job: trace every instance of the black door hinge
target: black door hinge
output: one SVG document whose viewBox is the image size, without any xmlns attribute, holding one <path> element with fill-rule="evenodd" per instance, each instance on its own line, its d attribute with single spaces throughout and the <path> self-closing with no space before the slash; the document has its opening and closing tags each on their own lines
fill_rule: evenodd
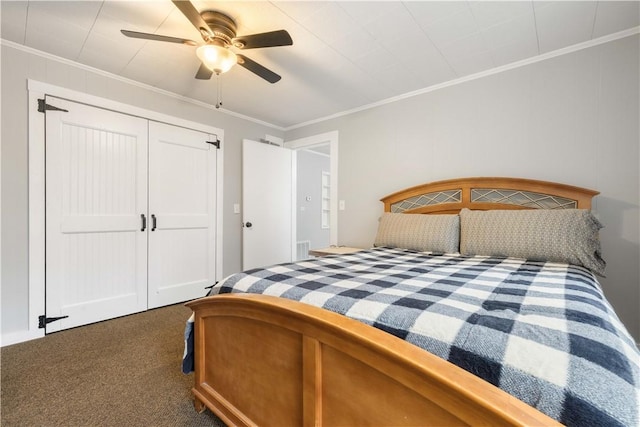
<svg viewBox="0 0 640 427">
<path fill-rule="evenodd" d="M 218 149 L 220 149 L 220 140 L 216 139 L 215 141 L 204 141 L 207 143 L 213 145 Z"/>
<path fill-rule="evenodd" d="M 51 323 L 58 320 L 64 319 L 69 317 L 70 316 L 51 317 L 47 317 L 44 315 L 42 315 L 38 317 L 39 323 L 39 328 L 45 328 L 47 324 Z"/>
<path fill-rule="evenodd" d="M 46 103 L 45 99 L 38 99 L 38 112 L 45 113 L 45 111 L 57 111 L 68 112 L 68 110 L 53 106 Z"/>
</svg>

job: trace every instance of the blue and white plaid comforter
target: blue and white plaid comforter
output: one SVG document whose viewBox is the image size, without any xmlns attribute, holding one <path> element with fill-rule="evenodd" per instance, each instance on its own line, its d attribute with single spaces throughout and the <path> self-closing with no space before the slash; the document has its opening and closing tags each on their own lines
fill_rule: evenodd
<svg viewBox="0 0 640 427">
<path fill-rule="evenodd" d="M 437 255 L 387 248 L 376 248 L 349 255 L 334 256 L 252 270 L 230 276 L 216 285 L 210 294 L 237 292 L 266 294 L 296 300 L 336 312 L 382 329 L 457 365 L 491 383 L 564 424 L 576 426 L 638 426 L 640 422 L 640 354 L 633 341 L 607 301 L 593 275 L 583 268 L 562 264 L 526 261 L 512 258 L 467 257 L 455 255 Z"/>
</svg>

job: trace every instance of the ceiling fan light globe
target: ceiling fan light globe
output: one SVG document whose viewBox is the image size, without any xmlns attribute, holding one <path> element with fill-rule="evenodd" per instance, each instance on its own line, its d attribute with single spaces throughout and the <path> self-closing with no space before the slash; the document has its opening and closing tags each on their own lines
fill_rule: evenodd
<svg viewBox="0 0 640 427">
<path fill-rule="evenodd" d="M 218 74 L 225 73 L 235 65 L 238 60 L 236 54 L 227 48 L 220 46 L 208 44 L 199 47 L 196 51 L 198 57 L 206 67 Z"/>
</svg>

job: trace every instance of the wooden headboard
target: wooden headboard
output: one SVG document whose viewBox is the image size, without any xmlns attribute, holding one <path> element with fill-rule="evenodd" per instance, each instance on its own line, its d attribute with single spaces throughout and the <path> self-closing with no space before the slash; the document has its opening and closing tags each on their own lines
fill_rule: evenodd
<svg viewBox="0 0 640 427">
<path fill-rule="evenodd" d="M 389 195 L 381 199 L 384 204 L 384 211 L 398 213 L 457 213 L 464 208 L 476 210 L 509 209 L 591 209 L 591 199 L 600 193 L 593 190 L 558 183 L 518 178 L 492 177 L 474 177 L 439 181 L 425 184 L 409 188 Z"/>
</svg>

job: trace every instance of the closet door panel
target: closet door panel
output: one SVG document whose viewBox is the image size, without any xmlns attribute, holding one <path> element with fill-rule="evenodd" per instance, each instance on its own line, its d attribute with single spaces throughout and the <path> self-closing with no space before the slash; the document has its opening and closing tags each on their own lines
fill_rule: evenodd
<svg viewBox="0 0 640 427">
<path fill-rule="evenodd" d="M 63 100 L 47 97 L 47 102 L 68 111 L 46 111 L 46 317 L 67 317 L 46 326 L 46 331 L 51 332 L 128 314 L 146 309 L 147 263 L 147 243 L 146 232 L 142 231 L 142 217 L 147 211 L 147 121 L 142 119 Z"/>
<path fill-rule="evenodd" d="M 206 295 L 205 288 L 215 281 L 215 217 L 216 195 L 216 147 L 205 141 L 211 140 L 209 134 L 151 121 L 149 127 L 149 206 L 150 220 L 149 243 L 149 276 L 148 295 L 149 309 L 192 299 Z"/>
</svg>

